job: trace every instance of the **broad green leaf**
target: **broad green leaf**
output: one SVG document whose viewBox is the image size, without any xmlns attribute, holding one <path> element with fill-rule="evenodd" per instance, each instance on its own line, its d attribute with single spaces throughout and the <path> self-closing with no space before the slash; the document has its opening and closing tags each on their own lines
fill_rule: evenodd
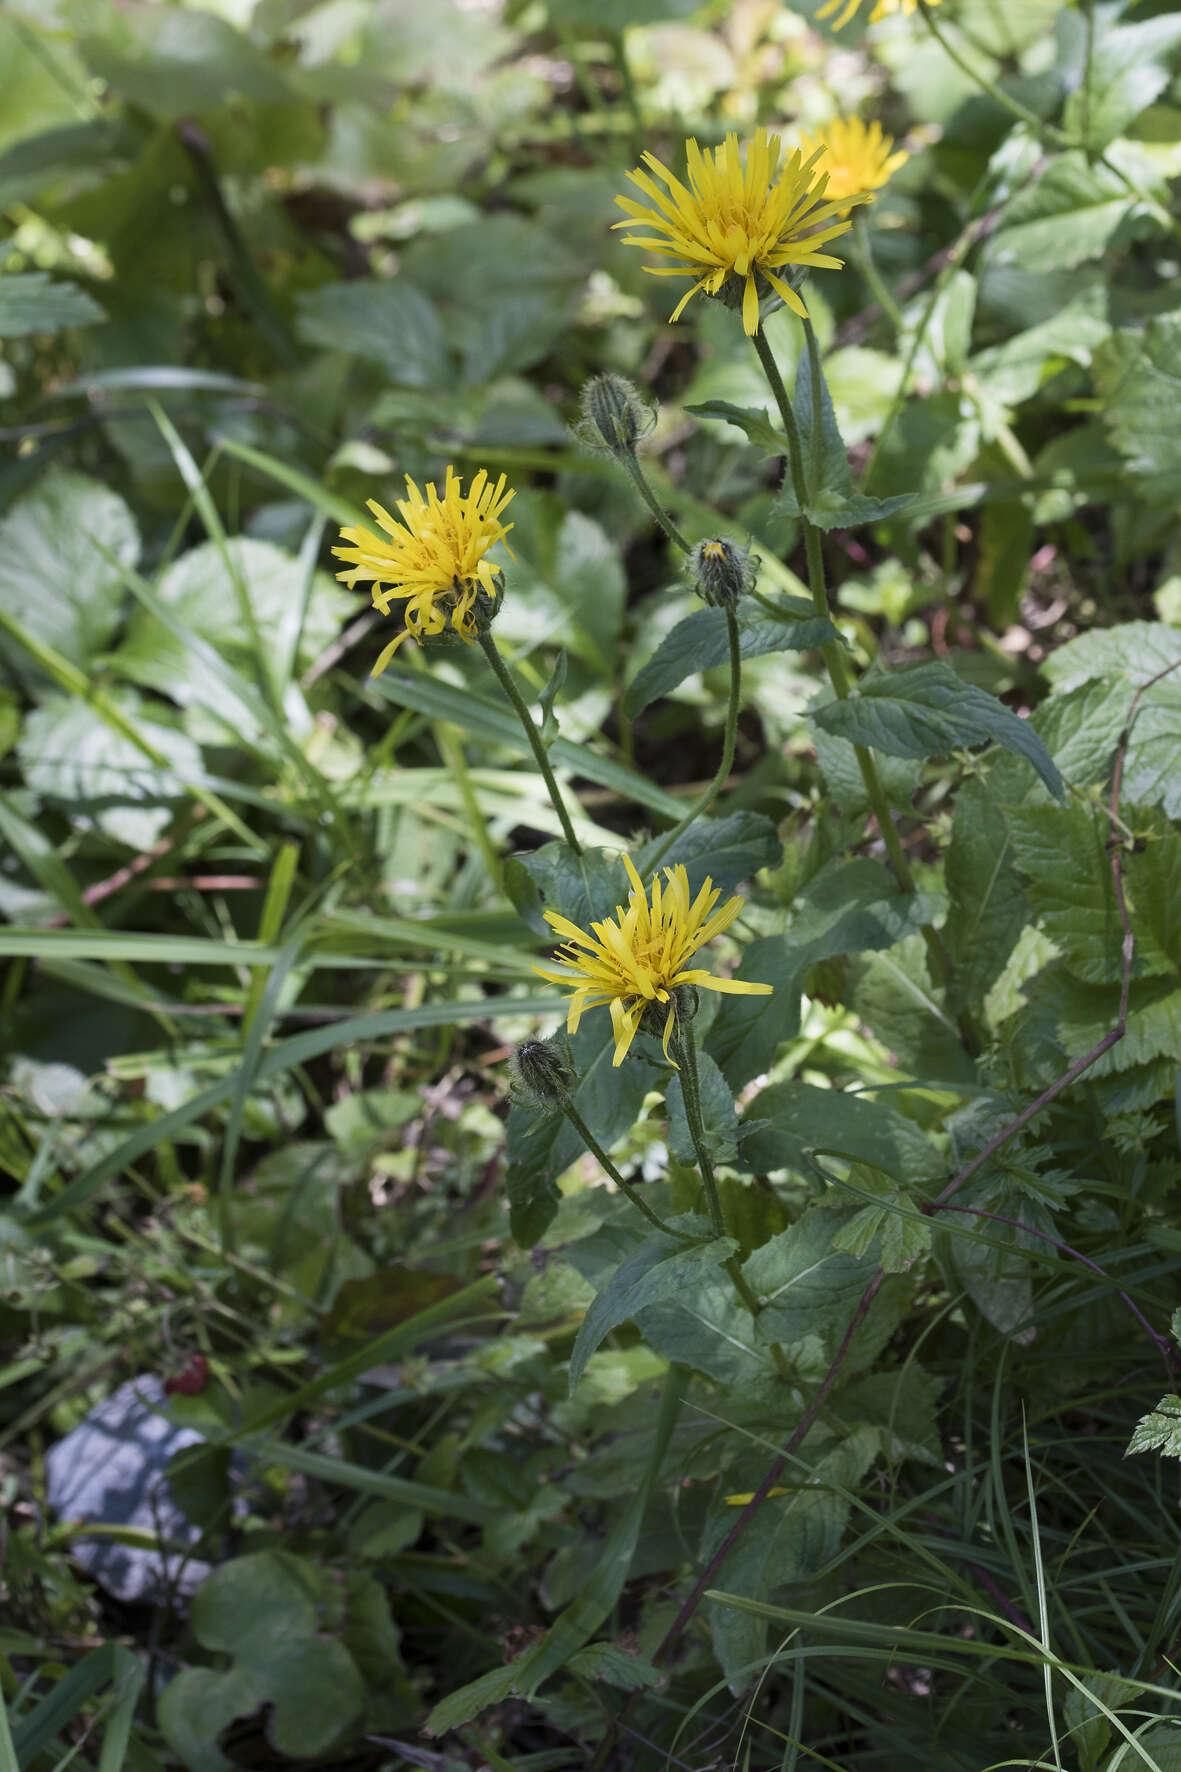
<svg viewBox="0 0 1181 1772">
<path fill-rule="evenodd" d="M 448 387 L 454 378 L 442 328 L 434 303 L 409 281 L 399 276 L 394 279 L 364 279 L 328 284 L 302 294 L 298 299 L 298 335 L 307 342 L 323 348 L 342 351 L 377 363 L 393 383 L 415 387 Z"/>
<path fill-rule="evenodd" d="M 293 96 L 275 60 L 225 20 L 211 13 L 147 7 L 124 14 L 125 28 L 116 35 L 86 36 L 80 45 L 93 74 L 134 104 L 161 120 L 171 121 L 222 106 L 235 95 L 262 103 L 281 103 Z"/>
<path fill-rule="evenodd" d="M 1169 14 L 1132 23 L 1115 23 L 1116 9 L 1097 8 L 1095 22 L 1095 41 L 1087 59 L 1089 78 L 1079 84 L 1067 100 L 1063 119 L 1066 130 L 1082 139 L 1092 152 L 1106 147 L 1163 92 L 1169 81 L 1168 57 L 1181 41 L 1181 20 Z"/>
<path fill-rule="evenodd" d="M 866 952 L 851 958 L 846 969 L 845 999 L 858 1018 L 893 1055 L 901 1071 L 914 1076 L 968 1086 L 975 1081 L 975 1070 L 953 1018 L 943 1004 L 941 991 L 933 982 L 925 939 L 913 933 L 891 950 Z"/>
<path fill-rule="evenodd" d="M 1151 678 L 1175 666 L 1181 675 L 1181 629 L 1158 622 L 1130 621 L 1108 628 L 1093 628 L 1051 651 L 1041 668 L 1056 692 L 1062 693 L 1097 678 L 1120 677 L 1130 685 L 1129 708 L 1134 690 L 1145 686 Z M 1144 706 L 1154 691 L 1148 690 L 1140 705 Z"/>
<path fill-rule="evenodd" d="M 1045 804 L 1014 808 L 1008 816 L 1016 863 L 1026 880 L 1030 907 L 1074 974 L 1090 983 L 1115 982 L 1121 977 L 1123 932 L 1116 904 L 1110 860 L 1106 846 L 1111 826 L 1100 808 L 1074 803 L 1064 807 Z M 1140 928 L 1134 976 L 1171 971 L 1173 966 L 1145 928 Z"/>
<path fill-rule="evenodd" d="M 34 334 L 53 334 L 70 327 L 90 325 L 107 318 L 104 311 L 93 298 L 73 282 L 53 281 L 47 271 L 0 275 L 0 338 L 16 338 Z"/>
<path fill-rule="evenodd" d="M 1001 972 L 1028 917 L 1028 907 L 1015 868 L 1015 855 L 1006 815 L 986 782 L 977 778 L 965 781 L 957 792 L 951 842 L 946 854 L 945 879 L 950 902 L 942 934 L 952 966 L 951 995 L 957 1007 L 980 1002 Z"/>
<path fill-rule="evenodd" d="M 670 1237 L 654 1234 L 624 1260 L 588 1308 L 580 1326 L 571 1355 L 569 1369 L 569 1389 L 572 1395 L 589 1358 L 611 1330 L 632 1319 L 644 1308 L 692 1290 L 701 1276 L 722 1265 L 739 1247 L 732 1238 L 717 1238 L 692 1248 Z"/>
<path fill-rule="evenodd" d="M 732 1163 L 737 1153 L 737 1121 L 733 1093 L 713 1059 L 701 1051 L 697 1056 L 701 1111 L 705 1145 L 714 1162 L 719 1164 Z M 672 1079 L 667 1092 L 668 1134 L 669 1149 L 679 1161 L 691 1165 L 696 1162 L 696 1152 L 691 1138 L 683 1100 L 682 1077 L 678 1072 Z"/>
<path fill-rule="evenodd" d="M 1177 970 L 1181 971 L 1181 833 L 1173 831 L 1148 838 L 1141 849 L 1125 856 L 1123 864 L 1125 887 L 1131 900 L 1133 927 L 1146 927 L 1156 945 Z"/>
<path fill-rule="evenodd" d="M 508 858 L 505 867 L 505 885 L 515 907 L 529 925 L 554 945 L 559 939 L 541 913 L 546 910 L 557 912 L 589 932 L 591 922 L 611 915 L 617 905 L 625 904 L 630 887 L 619 853 L 588 847 L 576 852 L 560 839 Z"/>
<path fill-rule="evenodd" d="M 1112 246 L 1155 227 L 1148 209 L 1133 198 L 1120 175 L 1102 166 L 1089 164 L 1083 154 L 1070 152 L 1057 155 L 1038 179 L 1019 190 L 1009 203 L 987 253 L 990 265 L 1018 264 L 1028 271 L 1071 269 L 1106 252 Z"/>
<path fill-rule="evenodd" d="M 233 580 L 234 573 L 245 587 L 257 632 L 266 637 L 266 666 L 273 659 L 291 657 L 298 637 L 298 665 L 308 665 L 339 632 L 342 621 L 357 610 L 356 600 L 325 573 L 315 571 L 305 612 L 306 565 L 270 543 L 247 537 L 233 537 L 226 544 L 226 558 L 216 542 L 206 542 L 180 556 L 162 575 L 155 592 L 162 607 L 199 641 L 206 641 L 225 662 L 240 669 L 251 683 L 256 666 L 252 637 Z M 175 629 L 139 607 L 128 624 L 126 637 L 113 659 L 120 670 L 141 684 L 165 690 L 179 705 L 200 710 L 197 735 L 224 743 L 226 725 L 254 733 L 259 725 L 251 702 L 236 698 L 204 646 L 188 644 Z"/>
<path fill-rule="evenodd" d="M 767 1499 L 754 1514 L 723 1567 L 727 1589 L 758 1602 L 777 1588 L 806 1582 L 837 1553 L 855 1487 L 879 1449 L 880 1437 L 876 1429 L 860 1427 L 839 1445 L 828 1444 L 785 1474 L 787 1493 Z M 767 1620 L 710 1598 L 709 1615 L 714 1652 L 727 1676 L 738 1687 L 750 1682 L 766 1652 Z M 702 1547 L 702 1560 L 708 1559 L 734 1525 L 736 1510 L 722 1506 L 711 1515 Z M 732 1466 L 725 1479 L 727 1489 L 758 1483 L 765 1469 L 768 1455 L 762 1451 L 749 1468 Z"/>
<path fill-rule="evenodd" d="M 73 664 L 88 667 L 110 639 L 119 622 L 124 596 L 117 567 L 103 556 L 102 547 L 128 566 L 135 564 L 141 546 L 135 520 L 122 498 L 96 481 L 77 473 L 54 469 L 0 521 L 0 605 L 36 639 L 47 643 Z M 31 671 L 27 662 L 16 654 L 11 665 L 23 676 Z"/>
<path fill-rule="evenodd" d="M 192 1624 L 197 1637 L 208 1648 L 233 1654 L 250 1650 L 257 1632 L 275 1641 L 307 1638 L 314 1634 L 318 1620 L 315 1585 L 308 1580 L 298 1558 L 279 1551 L 264 1551 L 231 1559 L 215 1571 L 199 1588 L 192 1605 Z"/>
<path fill-rule="evenodd" d="M 1114 1674 L 1097 1673 L 1083 1676 L 1078 1687 L 1072 1687 L 1063 1698 L 1063 1717 L 1070 1731 L 1070 1746 L 1079 1756 L 1081 1772 L 1096 1772 L 1105 1754 L 1111 1738 L 1111 1725 L 1100 1704 L 1110 1711 L 1130 1706 L 1142 1694 L 1143 1686 Z M 1130 1772 L 1134 1763 L 1129 1755 L 1126 1764 Z M 1091 1694 L 1100 1702 L 1092 1703 Z"/>
<path fill-rule="evenodd" d="M 633 1691 L 659 1683 L 663 1676 L 658 1668 L 642 1657 L 612 1643 L 603 1642 L 589 1645 L 572 1656 L 567 1664 L 571 1670 L 586 1679 L 601 1680 L 620 1690 Z"/>
<path fill-rule="evenodd" d="M 934 916 L 938 902 L 927 895 L 901 894 L 889 872 L 873 861 L 857 859 L 827 866 L 809 885 L 787 934 L 758 938 L 745 948 L 736 975 L 740 979 L 771 983 L 775 988 L 770 1002 L 758 996 L 723 996 L 706 1042 L 733 1088 L 739 1088 L 753 1076 L 770 1069 L 778 1045 L 798 1035 L 801 993 L 807 968 L 819 961 L 866 949 L 888 948 Z"/>
<path fill-rule="evenodd" d="M 799 1220 L 756 1250 L 743 1265 L 744 1276 L 763 1306 L 756 1326 L 760 1340 L 777 1341 L 788 1349 L 812 1336 L 820 1337 L 831 1352 L 840 1340 L 865 1287 L 874 1272 L 874 1263 L 834 1247 L 834 1236 L 848 1219 L 818 1206 L 805 1211 Z"/>
<path fill-rule="evenodd" d="M 124 692 L 114 703 L 176 773 L 149 760 L 141 749 L 108 725 L 86 703 L 55 695 L 46 698 L 27 718 L 18 749 L 28 786 L 39 795 L 64 805 L 77 829 L 96 828 L 136 851 L 149 850 L 175 814 L 176 803 L 187 795 L 186 783 L 202 775 L 202 757 L 196 745 L 185 734 L 147 718 L 139 696 Z"/>
<path fill-rule="evenodd" d="M 824 731 L 893 755 L 912 758 L 943 755 L 955 749 L 993 742 L 1028 759 L 1055 797 L 1062 799 L 1065 788 L 1051 757 L 1033 728 L 985 691 L 960 679 L 948 664 L 931 661 L 896 672 L 882 672 L 866 679 L 847 700 L 830 702 L 815 710 L 812 716 Z"/>
<path fill-rule="evenodd" d="M 686 617 L 667 634 L 653 655 L 637 672 L 624 697 L 623 708 L 628 717 L 634 719 L 653 701 L 670 693 L 691 675 L 728 662 L 729 645 L 726 615 L 721 609 L 703 608 Z M 762 620 L 740 623 L 740 653 L 745 659 L 777 651 L 818 649 L 840 637 L 830 620 L 810 615 L 804 619 L 785 622 Z"/>
<path fill-rule="evenodd" d="M 908 1187 L 936 1179 L 941 1172 L 940 1158 L 920 1129 L 890 1106 L 865 1096 L 815 1087 L 797 1080 L 773 1085 L 748 1102 L 745 1116 L 755 1124 L 743 1140 L 744 1156 L 759 1173 L 786 1168 L 808 1172 L 807 1158 L 814 1152 L 874 1164 Z"/>
<path fill-rule="evenodd" d="M 1120 330 L 1097 353 L 1094 366 L 1096 380 L 1104 400 L 1104 418 L 1113 442 L 1124 457 L 1132 485 L 1139 496 L 1151 503 L 1173 505 L 1181 478 L 1181 437 L 1178 433 L 1177 415 L 1181 394 L 1181 313 L 1173 312 L 1151 318 L 1142 330 Z"/>
<path fill-rule="evenodd" d="M 989 399 L 1004 410 L 1028 401 L 1066 362 L 1088 367 L 1095 350 L 1110 334 L 1103 289 L 1097 285 L 1047 319 L 973 355 L 967 362 L 967 370 Z"/>
<path fill-rule="evenodd" d="M 652 868 L 652 857 L 659 854 L 659 870 L 679 864 L 685 867 L 691 893 L 696 894 L 707 877 L 720 892 L 727 893 L 765 868 L 776 866 L 782 857 L 782 846 L 771 820 L 758 813 L 740 810 L 721 817 L 699 817 L 667 849 L 659 836 L 634 850 L 631 858 L 647 884 Z"/>
<path fill-rule="evenodd" d="M 129 161 L 142 145 L 142 131 L 125 117 L 98 117 L 91 121 L 41 129 L 14 141 L 0 153 L 0 204 L 7 206 L 17 202 L 32 202 L 48 184 L 66 178 L 84 179 L 101 177 L 112 163 Z"/>
<path fill-rule="evenodd" d="M 1163 1396 L 1155 1407 L 1139 1420 L 1127 1449 L 1128 1454 L 1159 1450 L 1162 1455 L 1181 1457 L 1181 1397 L 1170 1393 Z"/>
<path fill-rule="evenodd" d="M 405 251 L 400 271 L 438 305 L 449 343 L 462 354 L 466 380 L 487 382 L 499 375 L 519 372 L 542 359 L 570 322 L 572 305 L 584 278 L 584 267 L 554 231 L 547 230 L 518 214 L 503 210 L 464 227 L 420 238 Z"/>
</svg>

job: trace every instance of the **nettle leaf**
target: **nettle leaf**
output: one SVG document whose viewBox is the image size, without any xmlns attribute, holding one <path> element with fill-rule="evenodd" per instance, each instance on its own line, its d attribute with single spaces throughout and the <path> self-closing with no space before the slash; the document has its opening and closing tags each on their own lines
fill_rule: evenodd
<svg viewBox="0 0 1181 1772">
<path fill-rule="evenodd" d="M 572 1656 L 567 1664 L 571 1670 L 584 1678 L 601 1680 L 621 1690 L 632 1691 L 656 1684 L 664 1677 L 658 1668 L 637 1654 L 633 1654 L 613 1643 L 600 1642 L 585 1647 Z"/>
<path fill-rule="evenodd" d="M 0 275 L 0 338 L 14 338 L 37 334 L 53 334 L 70 327 L 95 324 L 108 318 L 103 309 L 89 294 L 72 282 L 54 281 L 46 270 L 26 273 Z"/>
<path fill-rule="evenodd" d="M 586 1152 L 581 1138 L 562 1114 L 518 1102 L 509 1109 L 506 1132 L 506 1189 L 509 1197 L 511 1233 L 521 1247 L 531 1247 L 539 1241 L 555 1215 L 560 1197 L 554 1182 Z M 595 1137 L 608 1150 L 637 1120 L 644 1096 L 653 1085 L 653 1072 L 641 1057 L 633 1054 L 620 1068 L 613 1067 L 614 1036 L 606 1009 L 589 1014 L 569 1043 L 579 1080 L 573 1096 L 574 1106 Z"/>
<path fill-rule="evenodd" d="M 1132 903 L 1133 928 L 1143 923 L 1161 951 L 1176 968 L 1181 970 L 1181 833 L 1172 831 L 1149 838 L 1141 851 L 1126 856 L 1123 863 L 1125 884 Z"/>
<path fill-rule="evenodd" d="M 1175 1060 L 1181 1049 L 1181 991 L 1170 976 L 1133 980 L 1124 1037 L 1095 1061 L 1088 1074 L 1093 1079 L 1115 1075 L 1160 1058 Z M 1058 1040 L 1070 1061 L 1090 1051 L 1115 1024 L 1118 994 L 1114 982 L 1104 985 L 1081 982 L 1059 966 L 1047 968 L 1026 991 L 1035 1009 L 1052 1016 Z"/>
<path fill-rule="evenodd" d="M 701 1110 L 706 1148 L 714 1161 L 720 1164 L 732 1162 L 737 1153 L 737 1118 L 732 1091 L 715 1062 L 706 1052 L 697 1055 Z M 685 1112 L 681 1075 L 677 1073 L 670 1084 L 666 1100 L 668 1115 L 668 1143 L 673 1155 L 680 1161 L 689 1164 L 695 1163 L 696 1155 Z"/>
<path fill-rule="evenodd" d="M 1166 1456 L 1181 1456 L 1181 1397 L 1167 1392 L 1154 1408 L 1141 1418 L 1129 1443 L 1126 1455 L 1155 1450 Z"/>
<path fill-rule="evenodd" d="M 729 638 L 724 610 L 704 607 L 679 622 L 665 637 L 651 658 L 637 672 L 623 698 L 623 712 L 633 720 L 653 701 L 669 693 L 692 675 L 729 661 Z M 750 658 L 774 652 L 814 650 L 841 638 L 833 623 L 826 618 L 809 615 L 802 619 L 786 621 L 770 619 L 739 623 L 741 657 Z"/>
<path fill-rule="evenodd" d="M 799 1033 L 801 996 L 806 969 L 819 961 L 863 950 L 888 948 L 932 919 L 939 906 L 928 894 L 902 894 L 888 871 L 869 859 L 860 858 L 829 864 L 809 884 L 787 934 L 757 938 L 744 951 L 736 976 L 744 980 L 772 983 L 775 992 L 769 1000 L 753 996 L 723 996 L 706 1042 L 733 1089 L 738 1089 L 753 1076 L 770 1069 L 778 1046 Z"/>
<path fill-rule="evenodd" d="M 807 497 L 803 514 L 821 529 L 850 528 L 883 518 L 911 504 L 917 494 L 909 492 L 878 500 L 853 491 L 846 447 L 838 426 L 827 380 L 820 370 L 821 406 L 819 420 L 815 423 L 811 368 L 807 351 L 798 361 L 792 406 L 801 440 Z M 802 515 L 789 473 L 776 499 L 775 510 L 790 518 Z"/>
<path fill-rule="evenodd" d="M 817 1152 L 872 1164 L 909 1186 L 938 1178 L 942 1172 L 939 1156 L 919 1128 L 890 1106 L 865 1097 L 793 1081 L 773 1085 L 756 1096 L 746 1107 L 748 1119 L 764 1123 L 753 1128 L 743 1142 L 744 1156 L 759 1173 L 788 1168 L 809 1173 L 808 1157 Z"/>
<path fill-rule="evenodd" d="M 905 1272 L 930 1249 L 933 1227 L 930 1219 L 921 1215 L 915 1202 L 905 1191 L 894 1186 L 886 1176 L 868 1166 L 859 1166 L 850 1171 L 847 1182 L 859 1192 L 878 1196 L 883 1203 L 865 1205 L 841 1226 L 832 1237 L 832 1249 L 860 1258 L 876 1252 L 881 1266 L 888 1274 Z"/>
<path fill-rule="evenodd" d="M 569 1389 L 572 1394 L 590 1356 L 612 1329 L 635 1317 L 639 1310 L 693 1289 L 702 1274 L 722 1265 L 738 1248 L 732 1238 L 720 1238 L 688 1248 L 681 1241 L 655 1234 L 623 1261 L 589 1307 L 580 1326 L 571 1355 L 569 1371 Z"/>
<path fill-rule="evenodd" d="M 1068 806 L 1032 805 L 1013 809 L 1008 817 L 1016 862 L 1026 879 L 1030 907 L 1074 974 L 1090 983 L 1116 982 L 1121 977 L 1123 932 L 1116 902 L 1107 842 L 1111 826 L 1099 807 L 1073 803 Z M 1173 971 L 1169 957 L 1157 946 L 1148 928 L 1136 928 L 1135 977 Z"/>
<path fill-rule="evenodd" d="M 828 703 L 814 711 L 812 716 L 822 729 L 845 739 L 898 756 L 915 758 L 943 755 L 954 749 L 995 742 L 1027 759 L 1057 799 L 1064 798 L 1064 782 L 1043 743 L 1033 728 L 987 692 L 961 680 L 945 662 L 929 662 L 901 671 L 882 672 L 866 679 L 847 700 Z"/>
<path fill-rule="evenodd" d="M 1181 439 L 1176 418 L 1181 397 L 1181 313 L 1174 312 L 1152 318 L 1143 329 L 1115 332 L 1096 355 L 1093 373 L 1105 401 L 1104 418 L 1114 444 L 1125 459 L 1137 495 L 1152 503 L 1173 505 L 1181 478 Z"/>
<path fill-rule="evenodd" d="M 961 785 L 957 795 L 951 842 L 946 854 L 945 879 L 950 901 L 942 935 L 952 964 L 952 998 L 957 1007 L 980 1002 L 1001 972 L 1028 918 L 1028 907 L 1014 863 L 1015 853 L 1006 815 L 985 781 L 970 778 Z"/>
</svg>

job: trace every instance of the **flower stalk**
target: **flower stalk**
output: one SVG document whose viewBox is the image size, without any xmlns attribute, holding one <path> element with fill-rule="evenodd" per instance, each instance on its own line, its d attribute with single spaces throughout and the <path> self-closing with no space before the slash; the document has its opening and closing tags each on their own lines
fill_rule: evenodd
<svg viewBox="0 0 1181 1772">
<path fill-rule="evenodd" d="M 517 714 L 561 825 L 566 842 L 576 855 L 582 852 L 538 727 L 510 674 L 491 634 L 486 632 L 478 635 L 478 642 L 501 687 Z"/>
<path fill-rule="evenodd" d="M 740 636 L 735 610 L 728 606 L 725 611 L 729 646 L 730 684 L 721 762 L 714 779 L 683 818 L 664 835 L 651 859 L 652 868 L 658 866 L 682 834 L 700 817 L 708 812 L 725 786 L 733 768 L 741 690 L 741 665 Z"/>
</svg>

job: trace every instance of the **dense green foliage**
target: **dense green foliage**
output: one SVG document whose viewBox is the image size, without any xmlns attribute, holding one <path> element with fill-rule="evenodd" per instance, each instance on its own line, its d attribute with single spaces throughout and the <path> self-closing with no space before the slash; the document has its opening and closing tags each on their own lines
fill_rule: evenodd
<svg viewBox="0 0 1181 1772">
<path fill-rule="evenodd" d="M 769 0 L 206 0 L 2 0 L 0 20 L 0 939 L 4 1064 L 0 1080 L 0 1772 L 185 1768 L 783 1769 L 1181 1766 L 1178 1301 L 1181 1107 L 1181 14 L 1159 3 L 958 0 L 842 30 Z M 911 154 L 805 290 L 819 351 L 780 307 L 758 339 L 792 397 L 784 412 L 734 311 L 651 278 L 610 228 L 625 174 L 647 147 L 679 169 L 685 138 L 821 125 L 836 113 L 878 116 Z M 691 1025 L 700 1095 L 647 1028 L 618 1068 L 604 1007 L 570 1037 L 576 1111 L 618 1175 L 673 1232 L 652 1229 L 560 1109 L 508 1091 L 510 1049 L 562 1025 L 565 1002 L 531 969 L 552 947 L 544 907 L 586 926 L 626 900 L 622 845 L 647 879 L 659 858 L 746 900 L 707 962 L 775 994 L 708 995 Z M 479 646 L 407 647 L 370 679 L 390 625 L 331 576 L 337 528 L 447 467 L 507 474 L 517 490 L 495 644 L 539 724 L 576 845 Z M 173 1489 L 213 1570 L 192 1598 L 122 1606 L 70 1558 L 80 1528 L 48 1510 L 45 1452 L 124 1380 L 181 1377 L 167 1408 L 206 1440 L 174 1463 Z M 637 464 L 683 538 L 749 541 L 759 573 L 736 618 L 704 604 L 621 464 L 571 435 L 584 382 L 611 369 L 660 403 Z M 665 843 L 733 741 L 735 766 L 710 809 Z"/>
</svg>

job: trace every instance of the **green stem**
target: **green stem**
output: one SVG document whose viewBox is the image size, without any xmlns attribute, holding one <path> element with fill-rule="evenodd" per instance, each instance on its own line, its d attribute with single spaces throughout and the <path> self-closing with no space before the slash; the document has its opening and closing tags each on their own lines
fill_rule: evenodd
<svg viewBox="0 0 1181 1772">
<path fill-rule="evenodd" d="M 674 1230 L 663 1221 L 623 1176 L 595 1138 L 567 1095 L 560 1100 L 560 1109 L 608 1176 L 650 1223 L 661 1233 L 690 1242 L 698 1240 L 687 1233 Z"/>
<path fill-rule="evenodd" d="M 1044 140 L 1059 148 L 1072 148 L 1080 145 L 1063 131 L 1047 123 L 1035 113 L 1008 94 L 986 74 L 973 67 L 950 42 L 936 20 L 929 0 L 918 0 L 918 6 L 927 27 L 944 52 L 966 77 L 997 104 L 1026 125 L 1039 140 Z"/>
<path fill-rule="evenodd" d="M 741 667 L 740 634 L 734 609 L 726 607 L 730 662 L 730 689 L 725 728 L 722 759 L 713 781 L 680 822 L 664 835 L 648 864 L 649 869 L 653 872 L 676 841 L 697 819 L 709 810 L 728 780 L 733 766 L 741 688 Z"/>
<path fill-rule="evenodd" d="M 706 1143 L 701 1109 L 695 1040 L 690 1023 L 678 1018 L 674 1045 L 680 1069 L 681 1089 L 687 1123 L 705 1189 L 710 1217 L 715 1237 L 724 1237 L 727 1233 L 716 1177 Z M 722 1265 L 734 1285 L 739 1297 L 754 1319 L 758 1318 L 762 1307 L 742 1272 L 737 1256 L 732 1255 Z M 792 1378 L 791 1366 L 780 1344 L 770 1341 L 769 1346 L 773 1361 L 781 1377 Z"/>
<path fill-rule="evenodd" d="M 761 328 L 753 341 L 779 409 L 787 439 L 789 471 L 803 526 L 809 583 L 815 614 L 831 620 L 819 529 L 806 517 L 807 489 L 799 430 L 787 391 Z M 898 833 L 872 752 L 865 746 L 854 744 L 853 749 L 870 806 L 902 892 L 914 893 L 917 887 Z M 818 462 L 821 434 L 823 386 L 818 345 L 810 323 L 805 323 L 805 338 L 809 359 L 813 428 L 812 438 L 813 462 Z M 843 646 L 834 641 L 821 648 L 832 686 L 838 700 L 847 700 L 851 690 L 851 680 Z M 923 925 L 923 934 L 935 981 L 946 984 L 951 972 L 943 942 L 932 924 Z"/>
<path fill-rule="evenodd" d="M 479 635 L 479 643 L 497 679 L 517 714 L 547 788 L 552 803 L 561 823 L 566 841 L 575 854 L 581 854 L 581 848 L 550 764 L 549 758 L 537 727 L 506 666 L 490 633 Z"/>
<path fill-rule="evenodd" d="M 620 450 L 617 458 L 622 462 L 643 502 L 669 539 L 686 554 L 690 551 L 690 545 L 656 499 L 649 486 L 633 449 Z"/>
<path fill-rule="evenodd" d="M 855 260 L 874 298 L 897 332 L 902 333 L 905 323 L 903 313 L 877 268 L 873 255 L 868 227 L 863 212 L 855 216 L 852 238 Z"/>
</svg>

